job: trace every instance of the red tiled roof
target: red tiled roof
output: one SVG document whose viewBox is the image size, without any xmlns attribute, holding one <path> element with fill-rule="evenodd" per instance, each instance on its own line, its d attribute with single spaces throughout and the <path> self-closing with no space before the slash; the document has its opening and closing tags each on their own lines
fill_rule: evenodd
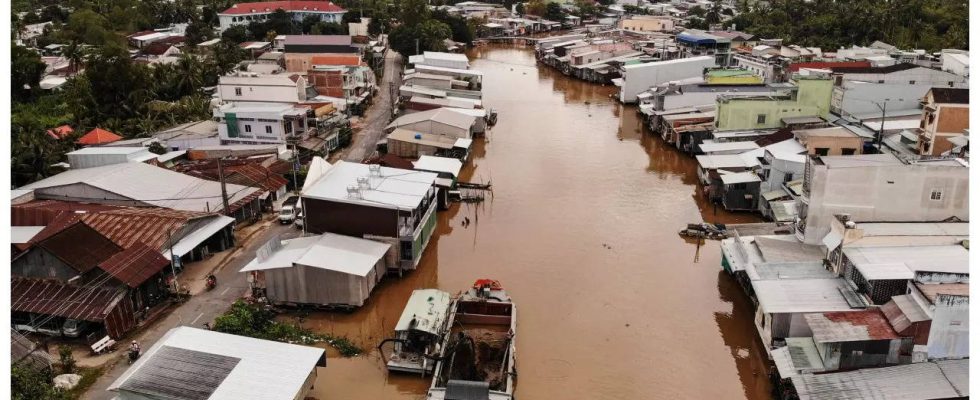
<svg viewBox="0 0 980 400">
<path fill-rule="evenodd" d="M 158 273 L 170 263 L 160 252 L 142 243 L 138 242 L 127 249 L 116 254 L 99 264 L 100 269 L 131 288 L 137 287 Z"/>
<path fill-rule="evenodd" d="M 871 63 L 867 61 L 842 61 L 820 62 L 814 61 L 816 62 L 803 62 L 790 64 L 788 68 L 789 72 L 798 72 L 801 68 L 824 69 L 849 68 L 867 68 L 871 67 Z"/>
<path fill-rule="evenodd" d="M 51 138 L 56 139 L 62 139 L 73 133 L 75 131 L 68 125 L 63 125 L 58 127 L 47 130 L 46 132 Z"/>
<path fill-rule="evenodd" d="M 126 295 L 121 289 L 93 288 L 65 284 L 58 281 L 12 277 L 11 282 L 11 310 L 15 312 L 27 312 L 102 323 L 113 307 Z"/>
<path fill-rule="evenodd" d="M 257 13 L 267 13 L 282 9 L 286 11 L 309 11 L 332 12 L 344 12 L 345 10 L 339 6 L 329 1 L 308 1 L 276 1 L 245 3 L 238 3 L 220 13 L 221 14 L 230 14 L 239 15 Z"/>
<path fill-rule="evenodd" d="M 56 233 L 40 239 L 31 239 L 37 246 L 44 249 L 80 273 L 85 273 L 93 269 L 99 264 L 122 250 L 122 248 L 91 227 L 80 222 L 75 215 L 64 218 L 69 221 L 74 220 L 70 225 Z M 38 236 L 49 229 L 45 228 Z"/>
<path fill-rule="evenodd" d="M 113 133 L 100 128 L 94 128 L 79 139 L 77 143 L 85 145 L 93 145 L 111 143 L 123 139 L 122 137 Z"/>
<path fill-rule="evenodd" d="M 354 66 L 358 66 L 362 64 L 360 56 L 356 55 L 327 55 L 323 56 L 315 56 L 311 58 L 311 65 L 333 65 Z"/>
</svg>

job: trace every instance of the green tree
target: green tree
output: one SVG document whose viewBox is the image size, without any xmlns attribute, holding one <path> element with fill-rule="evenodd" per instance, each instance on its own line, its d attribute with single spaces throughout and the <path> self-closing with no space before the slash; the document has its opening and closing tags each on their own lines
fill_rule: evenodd
<svg viewBox="0 0 980 400">
<path fill-rule="evenodd" d="M 525 7 L 523 2 L 520 3 L 519 2 L 515 8 L 515 10 L 517 14 L 522 16 L 525 15 L 526 12 Z"/>
<path fill-rule="evenodd" d="M 83 9 L 72 13 L 69 17 L 68 21 L 64 28 L 63 34 L 67 40 L 93 45 L 103 45 L 113 41 L 120 41 L 112 32 L 112 26 L 106 17 L 89 9 Z"/>
<path fill-rule="evenodd" d="M 70 76 L 76 74 L 83 64 L 85 56 L 85 50 L 78 42 L 72 41 L 62 49 L 62 55 L 69 63 L 69 70 L 68 72 Z"/>
<path fill-rule="evenodd" d="M 16 365 L 11 365 L 11 395 L 13 400 L 67 400 L 71 398 L 67 392 L 54 388 L 51 382 L 52 378 L 50 370 L 38 371 Z"/>
<path fill-rule="evenodd" d="M 400 2 L 399 17 L 399 21 L 405 26 L 414 27 L 426 21 L 430 18 L 430 11 L 427 2 L 424 0 L 405 0 Z"/>
<path fill-rule="evenodd" d="M 250 34 L 249 30 L 246 26 L 242 25 L 236 25 L 230 27 L 223 32 L 221 36 L 223 41 L 227 41 L 231 43 L 238 44 L 242 43 L 248 40 Z"/>
<path fill-rule="evenodd" d="M 167 153 L 168 151 L 165 147 L 158 142 L 152 142 L 148 147 L 148 151 L 155 154 L 162 155 Z"/>
<path fill-rule="evenodd" d="M 44 73 L 46 66 L 41 60 L 40 56 L 32 50 L 22 46 L 13 45 L 11 49 L 11 70 L 12 74 L 11 83 L 12 96 L 15 101 L 27 101 L 35 97 L 39 90 L 39 83 Z"/>
<path fill-rule="evenodd" d="M 547 11 L 547 3 L 543 0 L 531 0 L 526 3 L 522 3 L 527 14 L 539 16 L 543 17 Z"/>
<path fill-rule="evenodd" d="M 558 22 L 562 22 L 564 20 L 565 14 L 561 7 L 560 3 L 552 2 L 547 4 L 545 13 L 543 16 L 545 19 Z"/>
<path fill-rule="evenodd" d="M 75 372 L 76 361 L 73 356 L 72 347 L 65 345 L 59 346 L 59 356 L 63 374 L 71 374 Z"/>
<path fill-rule="evenodd" d="M 213 38 L 214 36 L 214 32 L 210 25 L 200 18 L 194 17 L 185 30 L 185 36 L 188 45 L 195 45 Z"/>
<path fill-rule="evenodd" d="M 436 10 L 431 13 L 431 18 L 445 24 L 450 27 L 452 33 L 451 37 L 453 41 L 471 44 L 475 36 L 475 29 L 467 23 L 467 19 L 460 16 L 452 15 L 443 10 Z"/>
</svg>

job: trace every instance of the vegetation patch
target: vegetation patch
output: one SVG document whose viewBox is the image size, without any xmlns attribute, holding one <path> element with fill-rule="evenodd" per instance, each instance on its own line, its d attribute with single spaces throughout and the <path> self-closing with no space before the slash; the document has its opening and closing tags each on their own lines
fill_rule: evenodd
<svg viewBox="0 0 980 400">
<path fill-rule="evenodd" d="M 364 351 L 358 347 L 345 337 L 337 337 L 326 334 L 320 334 L 293 324 L 277 321 L 273 312 L 260 305 L 252 305 L 240 300 L 233 304 L 230 310 L 216 319 L 212 329 L 220 332 L 282 342 L 307 345 L 326 342 L 338 350 L 344 357 L 352 357 L 358 355 Z"/>
</svg>

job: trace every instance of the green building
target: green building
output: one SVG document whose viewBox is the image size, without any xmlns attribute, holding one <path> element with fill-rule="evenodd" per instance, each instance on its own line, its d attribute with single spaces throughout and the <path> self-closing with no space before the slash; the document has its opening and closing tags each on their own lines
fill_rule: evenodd
<svg viewBox="0 0 980 400">
<path fill-rule="evenodd" d="M 826 77 L 797 77 L 796 87 L 788 88 L 788 92 L 772 95 L 749 95 L 727 94 L 718 97 L 715 124 L 717 131 L 733 130 L 779 128 L 783 126 L 782 122 L 783 118 L 809 116 L 828 117 L 833 88 L 832 80 Z"/>
</svg>

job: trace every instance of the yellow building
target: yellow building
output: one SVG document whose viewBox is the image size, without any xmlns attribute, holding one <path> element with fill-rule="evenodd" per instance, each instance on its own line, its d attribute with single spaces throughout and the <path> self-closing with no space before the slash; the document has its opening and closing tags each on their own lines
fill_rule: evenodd
<svg viewBox="0 0 980 400">
<path fill-rule="evenodd" d="M 751 84 L 763 84 L 764 80 L 762 76 L 757 75 L 746 69 L 737 68 L 735 69 L 719 69 L 709 70 L 704 77 L 707 84 L 712 85 L 728 85 Z"/>
</svg>

